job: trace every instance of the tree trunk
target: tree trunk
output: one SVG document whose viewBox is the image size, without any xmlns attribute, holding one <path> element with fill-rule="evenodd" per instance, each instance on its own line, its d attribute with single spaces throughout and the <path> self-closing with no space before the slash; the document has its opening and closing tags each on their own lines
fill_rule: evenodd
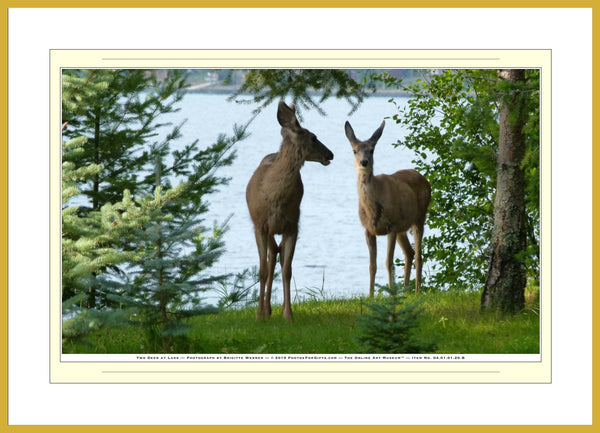
<svg viewBox="0 0 600 433">
<path fill-rule="evenodd" d="M 524 294 L 526 283 L 526 271 L 523 255 L 526 248 L 525 209 L 524 199 L 525 193 L 524 174 L 521 165 L 525 152 L 525 137 L 523 133 L 523 127 L 526 121 L 525 117 L 522 113 L 523 100 L 524 96 L 517 86 L 524 81 L 524 70 L 499 70 L 499 79 L 508 81 L 510 86 L 504 97 L 501 106 L 499 132 L 499 144 L 497 164 L 497 184 L 494 208 L 494 224 L 491 247 L 491 259 L 486 283 L 481 300 L 481 309 L 494 310 L 504 313 L 513 313 L 521 310 L 524 306 Z"/>
</svg>

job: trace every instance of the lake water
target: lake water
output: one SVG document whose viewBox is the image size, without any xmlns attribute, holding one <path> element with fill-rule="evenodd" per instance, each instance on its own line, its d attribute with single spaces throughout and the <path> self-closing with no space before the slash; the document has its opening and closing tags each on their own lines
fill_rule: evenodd
<svg viewBox="0 0 600 433">
<path fill-rule="evenodd" d="M 367 139 L 385 118 L 397 113 L 397 108 L 388 101 L 390 97 L 372 97 L 367 99 L 353 115 L 348 117 L 350 106 L 344 101 L 333 99 L 322 105 L 328 116 L 322 116 L 315 111 L 303 112 L 302 126 L 312 131 L 334 154 L 334 159 L 329 166 L 307 162 L 301 172 L 304 185 L 304 195 L 301 206 L 300 231 L 293 262 L 292 296 L 302 296 L 311 290 L 323 290 L 327 296 L 343 297 L 368 294 L 368 252 L 362 227 L 358 217 L 358 201 L 352 151 L 344 132 L 344 121 L 349 120 L 358 138 Z M 262 111 L 249 126 L 250 137 L 236 145 L 237 157 L 232 166 L 220 170 L 217 174 L 231 178 L 229 185 L 223 187 L 209 198 L 210 206 L 206 219 L 207 223 L 222 222 L 230 216 L 229 230 L 225 235 L 226 252 L 214 267 L 215 273 L 235 273 L 258 265 L 258 256 L 251 222 L 245 200 L 246 184 L 265 154 L 278 151 L 281 142 L 280 127 L 276 118 L 277 105 L 274 103 Z M 181 145 L 186 144 L 197 138 L 201 147 L 214 143 L 219 133 L 231 134 L 233 123 L 244 124 L 252 117 L 253 106 L 227 101 L 227 94 L 188 93 L 179 105 L 181 109 L 172 120 L 175 124 L 186 118 Z M 391 146 L 405 134 L 392 119 L 388 119 L 375 153 L 374 162 L 374 174 L 394 172 L 399 169 L 411 168 L 412 151 Z M 378 269 L 376 283 L 386 285 L 385 254 L 387 237 L 382 236 L 378 238 Z M 281 301 L 281 281 L 277 280 L 273 288 L 274 299 Z M 406 100 L 396 96 L 396 103 L 401 106 Z M 396 257 L 401 257 L 401 249 L 396 247 Z M 424 275 L 429 267 L 424 263 Z"/>
</svg>

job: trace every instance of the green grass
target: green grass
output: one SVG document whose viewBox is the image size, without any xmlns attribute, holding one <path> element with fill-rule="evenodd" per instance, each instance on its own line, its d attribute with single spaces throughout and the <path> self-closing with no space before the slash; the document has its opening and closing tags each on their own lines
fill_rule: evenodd
<svg viewBox="0 0 600 433">
<path fill-rule="evenodd" d="M 355 320 L 357 315 L 368 313 L 368 299 L 341 299 L 310 300 L 293 304 L 294 323 L 287 323 L 282 319 L 280 306 L 274 306 L 272 318 L 262 321 L 255 321 L 255 308 L 225 311 L 221 313 L 197 317 L 189 321 L 192 328 L 188 335 L 174 342 L 174 351 L 181 353 L 223 353 L 227 354 L 244 353 L 308 353 L 328 354 L 361 353 L 360 348 L 355 340 Z M 407 297 L 408 302 L 422 301 L 424 316 L 415 332 L 423 340 L 433 340 L 437 345 L 436 353 L 445 354 L 539 353 L 539 322 L 537 288 L 527 292 L 527 308 L 517 315 L 505 317 L 490 313 L 482 313 L 479 307 L 480 293 L 444 293 L 412 294 Z M 150 353 L 143 329 L 133 327 L 121 329 L 103 330 L 90 336 L 83 342 L 65 342 L 62 349 L 66 353 Z"/>
<path fill-rule="evenodd" d="M 271 320 L 256 321 L 254 308 L 240 311 L 230 311 L 214 316 L 197 317 L 194 321 L 197 325 L 190 337 L 199 342 L 199 351 L 206 353 L 355 353 L 358 348 L 352 338 L 355 316 L 360 310 L 360 300 L 329 300 L 325 301 L 307 301 L 293 306 L 294 323 L 286 323 L 281 316 L 281 309 L 275 306 Z"/>
<path fill-rule="evenodd" d="M 525 310 L 513 316 L 503 317 L 496 313 L 482 312 L 479 307 L 480 292 L 463 294 L 441 293 L 423 295 L 426 315 L 418 330 L 418 334 L 421 338 L 434 340 L 437 345 L 437 353 L 491 354 L 498 353 L 539 353 L 539 316 L 538 301 L 535 295 L 528 294 L 528 301 Z M 413 299 L 413 295 L 408 299 Z"/>
</svg>

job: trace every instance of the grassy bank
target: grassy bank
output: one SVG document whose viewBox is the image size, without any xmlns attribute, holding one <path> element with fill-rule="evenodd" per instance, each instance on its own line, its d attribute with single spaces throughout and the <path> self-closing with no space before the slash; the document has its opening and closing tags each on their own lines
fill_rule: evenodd
<svg viewBox="0 0 600 433">
<path fill-rule="evenodd" d="M 275 306 L 272 319 L 259 322 L 255 321 L 255 309 L 228 310 L 221 313 L 197 317 L 190 320 L 191 330 L 186 337 L 175 340 L 173 351 L 183 353 L 360 353 L 361 349 L 355 339 L 356 335 L 355 323 L 357 315 L 369 313 L 368 299 L 341 299 L 310 300 L 293 305 L 294 322 L 290 324 L 284 322 L 281 316 L 281 309 Z M 415 333 L 420 338 L 435 342 L 437 353 L 539 353 L 539 318 L 537 288 L 527 291 L 527 307 L 519 314 L 509 317 L 501 317 L 495 314 L 481 312 L 479 306 L 480 293 L 432 293 L 421 295 L 408 295 L 407 303 L 421 300 L 424 314 Z M 154 352 L 149 347 L 145 332 L 140 328 L 131 327 L 122 329 L 102 330 L 90 336 L 83 342 L 65 342 L 62 349 L 66 353 L 141 353 Z"/>
</svg>

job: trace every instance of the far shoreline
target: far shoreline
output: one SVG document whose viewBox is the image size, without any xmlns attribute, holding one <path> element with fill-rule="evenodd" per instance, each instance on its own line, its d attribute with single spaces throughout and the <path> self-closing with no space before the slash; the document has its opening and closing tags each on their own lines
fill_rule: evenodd
<svg viewBox="0 0 600 433">
<path fill-rule="evenodd" d="M 225 85 L 217 83 L 201 83 L 191 85 L 184 90 L 189 93 L 219 94 L 228 94 L 232 95 L 237 92 L 240 86 L 236 85 Z M 400 89 L 377 89 L 367 96 L 382 96 L 386 97 L 409 96 L 407 91 Z M 321 94 L 323 92 L 317 91 L 309 91 L 310 94 L 317 95 Z M 250 94 L 243 93 L 243 95 L 248 95 Z"/>
</svg>

